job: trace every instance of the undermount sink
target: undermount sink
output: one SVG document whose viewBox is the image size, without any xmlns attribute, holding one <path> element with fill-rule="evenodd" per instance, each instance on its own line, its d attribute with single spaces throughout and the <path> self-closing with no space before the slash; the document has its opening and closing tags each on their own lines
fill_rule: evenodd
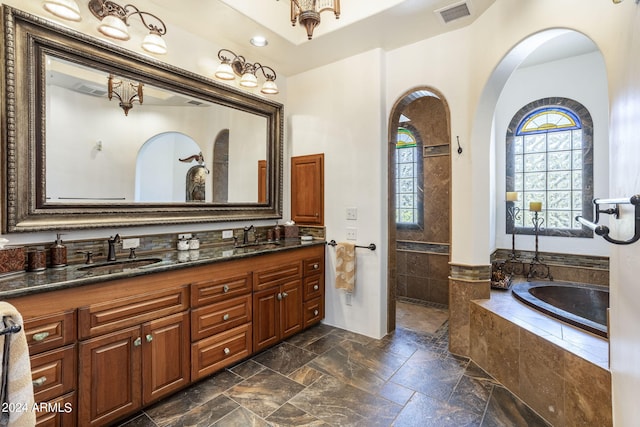
<svg viewBox="0 0 640 427">
<path fill-rule="evenodd" d="M 114 261 L 88 265 L 78 268 L 79 271 L 87 271 L 99 273 L 114 273 L 121 272 L 132 269 L 138 268 L 157 263 L 163 260 L 159 258 L 147 258 L 143 259 L 130 259 L 118 261 Z"/>
</svg>

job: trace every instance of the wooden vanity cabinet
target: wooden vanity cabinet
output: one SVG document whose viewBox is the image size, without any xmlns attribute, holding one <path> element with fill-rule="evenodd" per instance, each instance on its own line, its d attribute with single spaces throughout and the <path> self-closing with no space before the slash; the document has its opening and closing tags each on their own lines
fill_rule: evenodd
<svg viewBox="0 0 640 427">
<path fill-rule="evenodd" d="M 324 252 L 323 254 L 307 258 L 303 262 L 303 270 L 304 274 L 303 285 L 303 302 L 304 329 L 320 322 L 324 317 L 324 297 L 325 293 L 324 284 Z"/>
<path fill-rule="evenodd" d="M 31 371 L 34 394 L 34 400 L 38 408 L 36 415 L 36 427 L 53 426 L 76 426 L 76 420 L 75 411 L 77 379 L 76 310 L 69 309 L 31 318 L 25 311 L 24 329 L 30 356 Z"/>
<path fill-rule="evenodd" d="M 37 412 L 37 427 L 109 426 L 151 403 L 203 378 L 242 360 L 320 321 L 324 315 L 324 245 L 314 245 L 290 251 L 279 251 L 250 258 L 234 260 L 35 294 L 8 300 L 22 313 L 29 350 L 36 401 L 54 410 Z"/>
<path fill-rule="evenodd" d="M 78 309 L 79 329 L 82 340 L 79 345 L 79 395 L 83 397 L 80 402 L 78 416 L 80 425 L 103 425 L 133 412 L 153 401 L 170 394 L 190 383 L 189 355 L 189 308 L 188 286 L 180 286 L 93 304 Z"/>
<path fill-rule="evenodd" d="M 251 262 L 246 260 L 237 260 L 218 265 L 206 280 L 201 280 L 191 284 L 191 381 L 198 380 L 251 355 L 252 351 L 252 310 L 251 293 L 252 287 Z"/>
</svg>

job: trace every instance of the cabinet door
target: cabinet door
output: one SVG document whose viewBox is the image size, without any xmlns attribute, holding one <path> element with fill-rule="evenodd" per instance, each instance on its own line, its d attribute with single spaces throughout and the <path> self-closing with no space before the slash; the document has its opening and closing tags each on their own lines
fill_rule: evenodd
<svg viewBox="0 0 640 427">
<path fill-rule="evenodd" d="M 190 377 L 190 343 L 189 312 L 183 312 L 143 324 L 142 331 L 142 351 L 143 405 L 176 391 L 189 383 Z"/>
<path fill-rule="evenodd" d="M 82 426 L 104 425 L 122 416 L 141 408 L 141 327 L 133 327 L 82 342 L 79 346 L 79 380 L 78 399 L 79 407 L 78 424 Z"/>
<path fill-rule="evenodd" d="M 300 280 L 296 280 L 281 286 L 281 292 L 282 298 L 280 307 L 281 313 L 281 340 L 300 331 L 303 326 L 302 299 L 302 288 Z"/>
<path fill-rule="evenodd" d="M 324 225 L 324 153 L 304 156 L 292 157 L 291 162 L 291 217 L 297 224 Z"/>
<path fill-rule="evenodd" d="M 280 302 L 278 297 L 280 294 L 279 288 L 275 287 L 254 293 L 253 298 L 254 321 L 253 322 L 253 351 L 257 352 L 278 342 L 280 338 L 280 330 L 279 326 L 280 320 Z"/>
<path fill-rule="evenodd" d="M 46 402 L 40 406 L 38 406 L 38 411 L 36 415 L 36 423 L 35 427 L 76 427 L 76 415 L 75 411 L 76 403 L 76 396 L 74 392 L 68 394 Z"/>
</svg>

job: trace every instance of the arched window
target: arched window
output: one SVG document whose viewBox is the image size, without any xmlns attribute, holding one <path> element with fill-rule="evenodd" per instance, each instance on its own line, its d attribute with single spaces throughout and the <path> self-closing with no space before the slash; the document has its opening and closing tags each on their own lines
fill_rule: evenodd
<svg viewBox="0 0 640 427">
<path fill-rule="evenodd" d="M 404 126 L 400 126 L 397 131 L 395 164 L 396 170 L 396 222 L 398 226 L 421 226 L 421 201 L 419 198 L 419 180 L 421 176 L 421 168 L 419 150 L 419 144 L 415 134 L 412 130 Z"/>
<path fill-rule="evenodd" d="M 593 178 L 593 127 L 590 113 L 580 104 L 567 98 L 549 98 L 536 101 L 522 108 L 513 118 L 507 134 L 506 185 L 507 191 L 514 191 L 518 193 L 518 199 L 515 204 L 523 214 L 515 219 L 507 216 L 507 232 L 511 233 L 515 228 L 518 233 L 526 234 L 533 233 L 532 214 L 529 209 L 529 203 L 533 201 L 542 202 L 543 209 L 540 214 L 544 220 L 542 234 L 560 236 L 591 237 L 592 233 L 581 226 L 575 219 L 578 214 L 588 218 L 592 218 Z"/>
</svg>

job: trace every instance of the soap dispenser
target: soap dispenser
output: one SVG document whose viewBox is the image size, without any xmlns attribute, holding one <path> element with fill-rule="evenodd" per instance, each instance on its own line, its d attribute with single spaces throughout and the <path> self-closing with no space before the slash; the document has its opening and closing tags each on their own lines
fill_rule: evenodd
<svg viewBox="0 0 640 427">
<path fill-rule="evenodd" d="M 50 266 L 53 268 L 63 267 L 67 265 L 67 248 L 63 244 L 61 238 L 62 233 L 57 233 L 55 242 L 50 248 Z"/>
</svg>

